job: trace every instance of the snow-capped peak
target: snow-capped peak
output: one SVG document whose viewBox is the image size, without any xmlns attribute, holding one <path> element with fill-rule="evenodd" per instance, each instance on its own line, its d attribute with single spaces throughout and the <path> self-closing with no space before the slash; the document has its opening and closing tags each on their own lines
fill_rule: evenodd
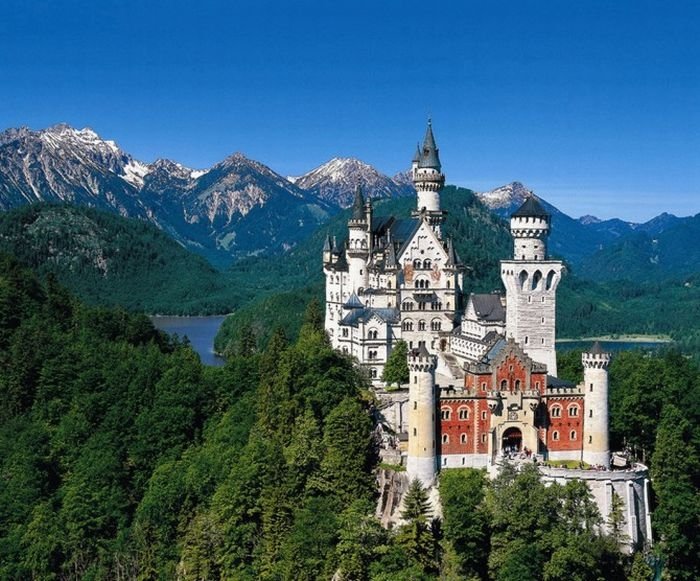
<svg viewBox="0 0 700 581">
<path fill-rule="evenodd" d="M 476 193 L 480 200 L 488 207 L 493 210 L 514 206 L 523 202 L 527 196 L 533 193 L 521 183 L 516 181 L 486 192 Z"/>
</svg>

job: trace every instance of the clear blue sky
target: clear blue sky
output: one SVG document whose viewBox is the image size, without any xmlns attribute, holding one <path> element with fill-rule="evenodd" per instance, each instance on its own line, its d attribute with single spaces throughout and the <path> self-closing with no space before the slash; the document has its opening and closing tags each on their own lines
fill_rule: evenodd
<svg viewBox="0 0 700 581">
<path fill-rule="evenodd" d="M 567 213 L 644 220 L 665 210 L 681 215 L 700 213 L 700 9 L 697 2 L 520 0 L 514 1 L 273 1 L 4 0 L 0 6 L 0 126 L 41 128 L 62 121 L 81 127 L 88 125 L 143 161 L 165 156 L 194 167 L 206 167 L 239 150 L 285 175 L 300 174 L 334 156 L 356 156 L 390 175 L 405 168 L 431 114 L 448 182 L 484 190 L 518 179 Z"/>
</svg>

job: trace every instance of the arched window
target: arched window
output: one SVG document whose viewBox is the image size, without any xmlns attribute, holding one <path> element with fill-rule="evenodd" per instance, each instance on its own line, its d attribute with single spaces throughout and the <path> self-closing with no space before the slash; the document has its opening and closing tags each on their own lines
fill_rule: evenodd
<svg viewBox="0 0 700 581">
<path fill-rule="evenodd" d="M 468 420 L 469 418 L 469 409 L 466 407 L 460 407 L 458 411 L 458 416 L 460 420 Z"/>
<path fill-rule="evenodd" d="M 534 274 L 532 281 L 532 288 L 533 290 L 537 289 L 542 278 L 542 274 L 538 269 Z"/>
<path fill-rule="evenodd" d="M 441 329 L 441 321 L 437 319 L 433 319 L 435 320 L 431 321 L 431 330 L 434 331 L 440 331 Z"/>
<path fill-rule="evenodd" d="M 501 382 L 500 386 L 501 390 L 507 390 L 508 386 L 508 383 L 506 379 L 503 379 Z"/>
<path fill-rule="evenodd" d="M 481 441 L 482 443 L 486 443 L 487 441 L 487 436 L 486 434 L 482 434 L 481 437 Z"/>
<path fill-rule="evenodd" d="M 449 442 L 449 435 L 447 434 L 443 434 L 442 437 L 442 443 L 444 444 L 448 444 Z"/>
<path fill-rule="evenodd" d="M 408 311 L 412 311 L 414 307 L 414 303 L 412 301 L 408 300 L 403 303 L 403 310 Z"/>
<path fill-rule="evenodd" d="M 558 441 L 559 439 L 559 433 L 558 431 L 554 431 L 553 433 L 552 431 L 552 440 L 554 441 Z"/>
<path fill-rule="evenodd" d="M 519 390 L 521 387 L 521 383 L 520 379 L 516 379 L 515 382 L 514 386 L 516 390 Z"/>
<path fill-rule="evenodd" d="M 552 288 L 555 276 L 556 276 L 556 271 L 552 270 L 548 273 L 546 281 L 546 289 L 549 290 Z"/>
<path fill-rule="evenodd" d="M 575 404 L 573 404 L 568 407 L 568 413 L 569 417 L 577 417 L 579 412 L 579 406 Z"/>
<path fill-rule="evenodd" d="M 444 420 L 450 420 L 451 416 L 451 412 L 450 408 L 441 408 L 441 419 Z"/>
<path fill-rule="evenodd" d="M 431 267 L 431 260 L 429 259 L 425 259 L 423 263 L 423 268 L 426 269 L 430 269 Z"/>
<path fill-rule="evenodd" d="M 527 282 L 528 275 L 527 271 L 523 270 L 519 275 L 519 281 L 520 287 L 522 290 L 525 286 L 526 280 Z"/>
<path fill-rule="evenodd" d="M 368 339 L 372 340 L 376 340 L 378 337 L 378 331 L 374 329 L 370 329 L 368 332 Z"/>
<path fill-rule="evenodd" d="M 460 441 L 462 444 L 466 444 L 467 442 L 467 434 L 464 434 L 464 433 L 460 435 Z"/>
<path fill-rule="evenodd" d="M 376 379 L 377 377 L 377 369 L 375 368 L 371 368 L 370 371 L 370 376 L 372 379 Z"/>
<path fill-rule="evenodd" d="M 413 262 L 413 267 L 416 269 L 420 269 L 421 267 L 421 263 L 420 259 L 415 259 Z"/>
<path fill-rule="evenodd" d="M 577 434 L 575 430 L 571 430 L 570 435 L 570 440 L 574 441 L 575 440 L 577 439 Z"/>
<path fill-rule="evenodd" d="M 555 417 L 556 418 L 561 417 L 561 413 L 562 409 L 560 405 L 555 405 L 550 408 L 550 413 L 551 417 Z"/>
<path fill-rule="evenodd" d="M 420 320 L 418 324 L 418 330 L 421 331 L 425 331 L 426 329 L 426 323 L 424 320 Z"/>
<path fill-rule="evenodd" d="M 413 321 L 409 320 L 404 320 L 402 323 L 402 330 L 407 331 L 413 331 Z"/>
</svg>

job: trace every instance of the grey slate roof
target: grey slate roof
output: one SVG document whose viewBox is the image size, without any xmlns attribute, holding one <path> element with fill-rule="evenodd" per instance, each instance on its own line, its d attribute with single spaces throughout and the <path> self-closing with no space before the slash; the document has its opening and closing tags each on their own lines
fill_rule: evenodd
<svg viewBox="0 0 700 581">
<path fill-rule="evenodd" d="M 589 354 L 600 355 L 605 353 L 599 341 L 595 341 L 590 349 L 587 351 Z"/>
<path fill-rule="evenodd" d="M 483 361 L 490 364 L 503 350 L 507 346 L 507 341 L 503 338 L 499 338 L 496 342 L 487 352 L 483 357 L 482 360 Z"/>
<path fill-rule="evenodd" d="M 330 236 L 331 235 L 327 235 L 325 239 L 323 248 L 323 252 L 331 252 L 332 248 L 332 242 Z"/>
<path fill-rule="evenodd" d="M 505 322 L 506 313 L 501 302 L 501 298 L 500 294 L 491 293 L 489 294 L 471 294 L 469 298 L 472 302 L 475 310 L 479 319 L 489 322 Z"/>
<path fill-rule="evenodd" d="M 341 325 L 352 326 L 357 326 L 359 322 L 366 321 L 375 315 L 388 324 L 395 324 L 399 322 L 400 318 L 399 311 L 393 308 L 374 308 L 364 307 L 366 308 L 354 309 L 343 318 L 340 323 Z"/>
<path fill-rule="evenodd" d="M 361 309 L 365 306 L 354 291 L 343 306 L 343 308 L 348 309 Z"/>
<path fill-rule="evenodd" d="M 575 387 L 575 384 L 569 381 L 562 379 L 549 375 L 547 375 L 547 388 L 571 388 Z"/>
<path fill-rule="evenodd" d="M 550 218 L 549 214 L 534 195 L 529 195 L 519 209 L 514 212 L 511 216 L 514 217 L 531 217 Z"/>
<path fill-rule="evenodd" d="M 448 238 L 448 245 L 447 252 L 448 256 L 447 265 L 453 266 L 457 266 L 462 264 L 460 258 L 455 250 L 452 238 Z"/>
<path fill-rule="evenodd" d="M 364 220 L 365 216 L 364 207 L 364 201 L 361 188 L 359 185 L 356 188 L 353 203 L 352 220 Z"/>
<path fill-rule="evenodd" d="M 432 123 L 429 119 L 420 159 L 418 165 L 422 168 L 432 168 L 441 171 L 441 164 L 439 158 L 439 151 L 436 145 L 432 129 Z"/>
<path fill-rule="evenodd" d="M 420 146 L 417 142 L 417 146 L 416 151 L 412 160 L 412 162 L 414 162 L 416 163 L 420 161 L 421 155 L 421 151 Z"/>
</svg>

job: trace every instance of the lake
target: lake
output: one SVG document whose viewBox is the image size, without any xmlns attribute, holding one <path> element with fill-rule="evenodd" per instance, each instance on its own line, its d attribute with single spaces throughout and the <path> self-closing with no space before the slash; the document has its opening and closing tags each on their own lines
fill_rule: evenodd
<svg viewBox="0 0 700 581">
<path fill-rule="evenodd" d="M 221 366 L 225 363 L 224 359 L 216 355 L 213 350 L 214 339 L 223 321 L 225 316 L 184 317 L 154 316 L 150 318 L 155 327 L 170 334 L 176 334 L 181 338 L 187 336 L 193 348 L 199 355 L 203 363 L 207 365 Z"/>
<path fill-rule="evenodd" d="M 630 341 L 621 340 L 617 341 L 599 341 L 604 351 L 613 353 L 621 351 L 634 350 L 654 351 L 661 348 L 670 346 L 672 342 L 656 341 Z M 564 341 L 556 341 L 556 348 L 558 351 L 581 350 L 589 349 L 595 341 L 590 340 L 582 341 Z"/>
</svg>

